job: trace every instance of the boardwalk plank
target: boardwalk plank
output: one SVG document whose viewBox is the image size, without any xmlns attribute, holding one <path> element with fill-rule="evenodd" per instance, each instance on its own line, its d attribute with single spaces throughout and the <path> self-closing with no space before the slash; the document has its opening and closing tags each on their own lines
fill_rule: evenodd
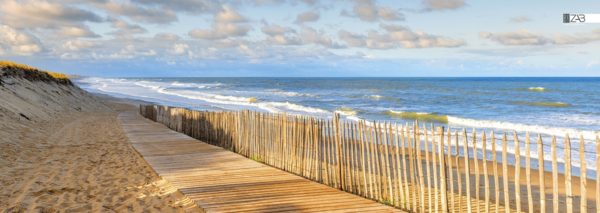
<svg viewBox="0 0 600 213">
<path fill-rule="evenodd" d="M 323 211 L 334 212 L 400 212 L 400 210 L 308 180 L 303 178 L 254 161 L 224 149 L 204 143 L 185 135 L 171 130 L 161 125 L 145 119 L 134 113 L 127 112 L 119 114 L 119 120 L 132 145 L 160 176 L 171 182 L 174 186 L 208 212 L 296 212 L 300 211 L 307 212 Z"/>
</svg>

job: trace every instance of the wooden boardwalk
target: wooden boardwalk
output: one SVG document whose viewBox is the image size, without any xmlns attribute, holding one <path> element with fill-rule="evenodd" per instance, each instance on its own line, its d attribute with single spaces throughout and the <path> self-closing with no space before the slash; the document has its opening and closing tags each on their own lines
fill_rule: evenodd
<svg viewBox="0 0 600 213">
<path fill-rule="evenodd" d="M 399 210 L 376 202 L 317 183 L 254 161 L 219 147 L 207 144 L 180 133 L 171 130 L 160 124 L 146 119 L 134 112 L 124 112 L 119 115 L 119 120 L 127 136 L 134 147 L 160 176 L 171 182 L 174 186 L 208 212 L 275 212 L 292 211 L 317 212 L 321 211 L 334 212 L 398 212 Z"/>
</svg>

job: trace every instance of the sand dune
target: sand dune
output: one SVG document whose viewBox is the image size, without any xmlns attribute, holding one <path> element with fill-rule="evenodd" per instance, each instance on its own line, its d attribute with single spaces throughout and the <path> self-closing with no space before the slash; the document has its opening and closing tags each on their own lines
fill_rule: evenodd
<svg viewBox="0 0 600 213">
<path fill-rule="evenodd" d="M 18 77 L 4 76 L 0 74 L 0 150 L 0 197 L 0 212 L 142 212 L 146 211 L 161 212 L 196 212 L 200 211 L 196 205 L 176 190 L 166 181 L 160 179 L 139 155 L 133 149 L 127 141 L 116 118 L 118 111 L 124 107 L 117 105 L 108 106 L 97 98 L 74 86 L 57 84 L 52 82 L 31 81 Z"/>
</svg>

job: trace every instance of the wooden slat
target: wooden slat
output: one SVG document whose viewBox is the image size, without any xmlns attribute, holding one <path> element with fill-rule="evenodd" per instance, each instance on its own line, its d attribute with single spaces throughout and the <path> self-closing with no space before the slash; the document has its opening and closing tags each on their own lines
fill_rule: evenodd
<svg viewBox="0 0 600 213">
<path fill-rule="evenodd" d="M 572 213 L 573 211 L 573 196 L 572 187 L 571 166 L 571 145 L 569 136 L 568 133 L 564 139 L 565 149 L 564 157 L 565 163 L 565 181 L 566 199 L 566 203 L 567 213 Z"/>
<path fill-rule="evenodd" d="M 514 171 L 515 169 L 514 178 L 514 189 L 516 205 L 517 212 L 521 212 L 521 205 L 520 178 L 520 171 L 521 171 L 520 167 L 521 163 L 520 158 L 520 145 L 517 134 L 516 132 L 513 132 L 513 138 L 515 146 L 514 149 L 515 162 L 515 166 Z"/>
<path fill-rule="evenodd" d="M 541 135 L 538 135 L 537 145 L 538 151 L 538 168 L 540 199 L 540 212 L 546 212 L 545 184 L 545 177 L 544 172 L 545 174 L 544 159 L 544 153 L 542 139 Z"/>
<path fill-rule="evenodd" d="M 559 211 L 559 207 L 558 186 L 558 173 L 557 158 L 556 141 L 556 137 L 552 137 L 551 145 L 551 149 L 552 167 L 552 177 L 553 185 L 552 183 L 553 195 L 553 211 L 554 213 L 558 213 Z"/>
<path fill-rule="evenodd" d="M 408 125 L 400 129 L 388 123 L 375 122 L 365 125 L 365 121 L 340 120 L 337 114 L 331 119 L 256 112 L 246 110 L 235 112 L 218 111 L 202 112 L 172 107 L 146 106 L 139 111 L 149 118 L 155 118 L 168 127 L 219 147 L 205 146 L 194 147 L 197 142 L 174 132 L 149 132 L 142 128 L 130 128 L 134 146 L 146 154 L 146 159 L 157 171 L 186 193 L 194 194 L 194 198 L 202 199 L 203 207 L 222 212 L 237 211 L 259 212 L 278 211 L 301 211 L 293 206 L 288 206 L 266 210 L 253 210 L 255 205 L 279 205 L 291 200 L 302 199 L 301 203 L 310 203 L 314 207 L 319 206 L 319 211 L 334 211 L 338 204 L 321 198 L 331 196 L 325 192 L 302 191 L 298 194 L 283 193 L 304 184 L 294 180 L 297 176 L 280 177 L 270 172 L 261 163 L 251 167 L 237 161 L 229 152 L 217 152 L 221 147 L 240 154 L 244 157 L 287 171 L 298 176 L 387 204 L 418 212 L 457 211 L 480 211 L 481 206 L 492 207 L 488 200 L 472 199 L 470 195 L 475 189 L 475 197 L 479 198 L 480 187 L 479 180 L 480 170 L 477 155 L 479 147 L 476 137 L 473 133 L 473 150 L 468 148 L 470 142 L 465 131 L 463 161 L 456 161 L 457 169 L 453 171 L 451 152 L 451 134 L 448 134 L 448 152 L 445 156 L 443 128 L 438 133 L 432 124 L 430 130 L 424 124 L 421 132 L 417 121 L 411 130 Z M 350 204 L 355 211 L 366 210 L 378 204 L 361 205 L 361 201 Z M 475 186 L 470 185 L 470 163 L 475 163 Z M 460 192 L 466 185 L 465 195 L 454 193 L 454 176 L 459 180 L 457 186 Z M 197 173 L 201 173 L 204 186 L 199 188 L 196 179 Z M 451 202 L 448 206 L 447 185 L 450 184 Z M 223 179 L 223 170 L 240 172 L 226 174 L 227 179 Z M 464 186 L 459 179 L 464 176 L 469 182 Z M 196 162 L 210 162 L 208 166 L 198 166 Z M 248 190 L 245 184 L 254 184 L 252 190 Z M 492 206 L 497 210 L 504 209 L 496 204 Z M 278 197 L 277 202 L 265 198 Z M 473 158 L 469 158 L 469 151 L 475 154 Z M 446 176 L 451 175 L 449 184 Z M 467 168 L 460 170 L 461 164 Z M 484 164 L 484 177 L 487 171 Z M 458 134 L 454 134 L 458 143 Z"/>
<path fill-rule="evenodd" d="M 526 189 L 527 187 L 528 212 L 533 213 L 533 201 L 531 178 L 531 157 L 530 151 L 531 153 L 530 142 L 530 137 L 529 133 L 526 133 L 526 144 L 525 142 L 526 150 L 526 183 L 527 181 Z"/>
<path fill-rule="evenodd" d="M 470 180 L 470 174 L 469 151 L 468 146 L 469 148 L 468 141 L 468 137 L 466 132 L 467 131 L 463 129 L 463 150 L 464 154 L 463 159 L 464 157 L 465 171 L 466 190 L 467 204 L 467 212 L 470 213 L 473 211 L 471 199 Z"/>
<path fill-rule="evenodd" d="M 598 184 L 598 181 L 600 181 L 600 136 L 596 135 L 596 179 L 596 212 L 599 213 L 600 213 L 600 206 L 599 208 L 600 202 L 600 184 Z"/>
<path fill-rule="evenodd" d="M 506 207 L 506 209 L 510 209 L 510 203 L 511 203 L 510 199 L 508 175 L 508 167 L 507 163 L 508 159 L 507 154 L 507 143 L 506 134 L 503 134 L 502 141 L 502 163 L 503 177 L 502 175 L 503 183 L 504 203 Z M 504 211 L 509 213 L 509 210 Z"/>
<path fill-rule="evenodd" d="M 587 174 L 585 152 L 585 141 L 582 135 L 581 134 L 579 140 L 580 168 L 580 209 L 579 209 L 581 213 L 586 213 L 587 211 L 587 196 L 586 198 L 587 191 L 586 193 L 587 185 Z"/>
</svg>

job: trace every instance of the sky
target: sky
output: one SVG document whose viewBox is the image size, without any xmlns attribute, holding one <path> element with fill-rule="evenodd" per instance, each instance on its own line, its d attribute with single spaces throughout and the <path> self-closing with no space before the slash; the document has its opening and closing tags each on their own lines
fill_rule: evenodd
<svg viewBox="0 0 600 213">
<path fill-rule="evenodd" d="M 600 24 L 562 24 L 562 13 L 600 13 L 600 1 L 564 1 L 542 0 L 520 1 L 420 0 L 174 0 L 167 1 L 159 0 L 0 0 L 0 59 L 25 63 L 45 69 L 88 76 L 125 77 L 162 77 L 166 76 L 223 77 L 358 77 L 469 76 L 600 76 Z"/>
</svg>

